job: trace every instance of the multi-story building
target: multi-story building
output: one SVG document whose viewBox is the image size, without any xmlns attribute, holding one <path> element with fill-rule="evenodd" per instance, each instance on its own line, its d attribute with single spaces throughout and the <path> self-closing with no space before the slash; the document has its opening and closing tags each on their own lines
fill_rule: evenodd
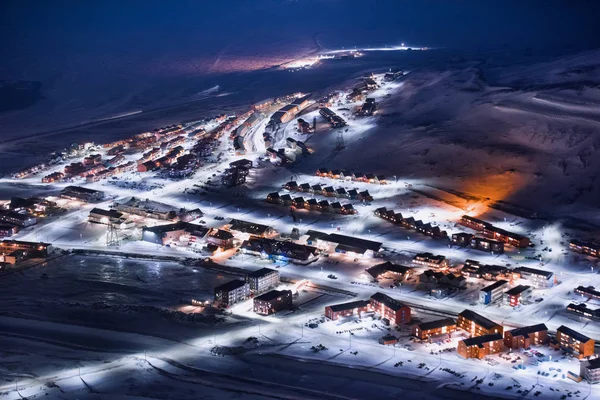
<svg viewBox="0 0 600 400">
<path fill-rule="evenodd" d="M 532 290 L 530 286 L 526 285 L 519 285 L 510 289 L 504 293 L 504 302 L 510 306 L 515 307 L 522 304 L 523 300 L 529 298 L 532 294 Z"/>
<path fill-rule="evenodd" d="M 246 280 L 249 283 L 251 291 L 256 295 L 267 291 L 276 287 L 280 284 L 280 275 L 279 271 L 267 268 L 261 268 L 261 269 L 251 272 L 247 275 Z"/>
<path fill-rule="evenodd" d="M 88 202 L 94 202 L 99 201 L 103 199 L 105 194 L 101 191 L 90 189 L 78 186 L 68 186 L 61 191 L 61 197 Z"/>
<path fill-rule="evenodd" d="M 503 327 L 500 325 L 470 310 L 465 310 L 458 315 L 457 324 L 459 328 L 464 330 L 474 337 L 493 334 L 496 333 L 502 335 L 503 331 Z"/>
<path fill-rule="evenodd" d="M 547 328 L 545 324 L 536 324 L 511 330 L 504 332 L 504 342 L 505 346 L 512 349 L 527 348 L 533 345 L 537 345 L 545 343 L 548 341 Z"/>
<path fill-rule="evenodd" d="M 491 224 L 487 222 L 477 218 L 466 215 L 462 215 L 460 222 L 461 224 L 470 228 L 477 231 L 483 231 L 484 228 L 491 226 Z"/>
<path fill-rule="evenodd" d="M 4 210 L 0 210 L 0 222 L 8 223 L 14 225 L 21 227 L 26 227 L 34 225 L 37 223 L 37 218 L 26 213 L 19 213 L 14 211 Z"/>
<path fill-rule="evenodd" d="M 19 229 L 17 226 L 8 224 L 1 224 L 0 227 L 0 237 L 10 237 L 17 233 Z"/>
<path fill-rule="evenodd" d="M 470 247 L 474 249 L 480 250 L 497 254 L 501 254 L 504 253 L 504 243 L 497 240 L 487 238 L 473 237 L 470 241 Z"/>
<path fill-rule="evenodd" d="M 482 359 L 489 355 L 500 353 L 503 349 L 503 342 L 502 335 L 498 333 L 490 334 L 466 339 L 459 342 L 457 350 L 458 355 L 464 358 L 473 358 Z"/>
<path fill-rule="evenodd" d="M 585 379 L 591 384 L 595 384 L 600 382 L 600 358 L 595 358 L 588 360 L 582 360 L 580 363 L 580 376 Z"/>
<path fill-rule="evenodd" d="M 596 290 L 593 286 L 586 287 L 582 286 L 578 286 L 574 291 L 574 293 L 581 294 L 579 295 L 600 300 L 600 291 Z"/>
<path fill-rule="evenodd" d="M 595 341 L 584 335 L 574 330 L 563 325 L 562 325 L 557 329 L 556 336 L 556 341 L 558 346 L 563 350 L 572 354 L 580 359 L 586 357 L 592 356 L 594 352 Z"/>
<path fill-rule="evenodd" d="M 553 273 L 552 272 L 526 267 L 518 267 L 513 270 L 513 275 L 518 278 L 519 277 L 531 283 L 533 287 L 544 288 L 551 287 L 553 284 L 553 279 L 552 281 Z"/>
<path fill-rule="evenodd" d="M 467 233 L 463 232 L 459 232 L 461 233 L 456 233 L 452 234 L 451 239 L 452 243 L 461 246 L 468 246 L 471 244 L 471 240 L 474 236 L 474 235 Z"/>
<path fill-rule="evenodd" d="M 484 227 L 482 234 L 489 238 L 497 240 L 513 246 L 521 248 L 525 248 L 529 246 L 530 242 L 529 238 L 519 234 L 502 229 L 492 225 Z"/>
<path fill-rule="evenodd" d="M 484 304 L 489 304 L 497 301 L 502 299 L 504 286 L 508 284 L 508 281 L 504 280 L 499 280 L 490 285 L 486 286 L 479 291 L 479 301 Z"/>
<path fill-rule="evenodd" d="M 237 303 L 244 301 L 250 297 L 250 288 L 249 284 L 241 280 L 233 280 L 215 288 L 215 301 L 219 306 L 224 307 L 228 307 Z"/>
<path fill-rule="evenodd" d="M 412 334 L 422 340 L 437 336 L 443 335 L 450 334 L 456 331 L 457 327 L 455 319 L 449 318 L 445 318 L 443 319 L 421 323 L 413 326 L 412 330 Z"/>
<path fill-rule="evenodd" d="M 341 317 L 347 317 L 357 315 L 360 317 L 361 314 L 370 310 L 370 300 L 359 300 L 355 301 L 346 303 L 333 305 L 325 307 L 325 316 L 332 320 L 336 320 Z"/>
<path fill-rule="evenodd" d="M 446 268 L 450 265 L 448 261 L 443 255 L 434 255 L 431 253 L 425 252 L 427 253 L 420 253 L 415 256 L 412 260 L 413 264 L 419 265 L 431 268 L 435 268 L 439 269 Z"/>
<path fill-rule="evenodd" d="M 593 242 L 589 242 L 577 240 L 572 240 L 569 245 L 570 250 L 576 252 L 592 256 L 593 257 L 600 257 L 600 244 Z"/>
<path fill-rule="evenodd" d="M 270 315 L 285 309 L 290 309 L 292 306 L 292 290 L 272 290 L 254 298 L 253 309 L 255 313 L 262 315 Z"/>
<path fill-rule="evenodd" d="M 0 244 L 0 254 L 7 254 L 12 252 L 16 250 L 22 250 L 29 254 L 29 257 L 40 258 L 46 258 L 51 253 L 53 249 L 51 244 L 47 243 L 37 242 L 33 242 L 14 240 L 4 239 Z"/>
<path fill-rule="evenodd" d="M 380 292 L 379 292 L 371 296 L 370 301 L 371 309 L 376 312 L 389 321 L 397 325 L 410 323 L 411 319 L 411 309 L 406 305 Z"/>
</svg>

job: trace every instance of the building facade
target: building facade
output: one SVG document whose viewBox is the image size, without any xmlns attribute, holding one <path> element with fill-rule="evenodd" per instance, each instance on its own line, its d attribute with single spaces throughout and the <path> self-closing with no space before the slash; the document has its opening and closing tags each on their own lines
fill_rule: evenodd
<svg viewBox="0 0 600 400">
<path fill-rule="evenodd" d="M 243 281 L 239 280 L 233 280 L 215 288 L 215 301 L 219 307 L 228 307 L 240 302 L 247 300 L 250 296 L 250 288 L 249 284 Z"/>
<path fill-rule="evenodd" d="M 538 324 L 536 325 L 528 326 L 506 331 L 504 334 L 504 343 L 506 347 L 513 349 L 527 348 L 533 345 L 538 345 L 546 343 L 548 341 L 547 328 L 545 324 Z"/>
<path fill-rule="evenodd" d="M 372 310 L 380 314 L 384 318 L 397 325 L 410 323 L 411 319 L 411 309 L 406 305 L 380 292 L 379 292 L 370 297 L 370 305 Z"/>
<path fill-rule="evenodd" d="M 260 294 L 277 287 L 280 283 L 280 275 L 279 271 L 267 268 L 263 268 L 252 272 L 247 275 L 246 280 L 250 284 L 250 289 L 254 295 Z"/>
<path fill-rule="evenodd" d="M 482 359 L 489 355 L 500 353 L 503 349 L 503 340 L 501 334 L 494 333 L 492 334 L 469 338 L 459 342 L 457 350 L 458 355 L 467 359 L 473 358 Z"/>
<path fill-rule="evenodd" d="M 503 335 L 503 327 L 500 325 L 470 310 L 465 310 L 458 315 L 457 324 L 458 327 L 468 332 L 473 337 L 495 334 Z"/>
<path fill-rule="evenodd" d="M 442 335 L 449 335 L 456 331 L 457 327 L 456 321 L 451 318 L 446 318 L 438 320 L 422 323 L 413 326 L 412 330 L 412 334 L 418 338 L 423 340 Z"/>
<path fill-rule="evenodd" d="M 270 315 L 286 309 L 290 309 L 292 306 L 292 290 L 272 290 L 254 298 L 253 309 L 255 313 L 262 315 Z"/>
</svg>

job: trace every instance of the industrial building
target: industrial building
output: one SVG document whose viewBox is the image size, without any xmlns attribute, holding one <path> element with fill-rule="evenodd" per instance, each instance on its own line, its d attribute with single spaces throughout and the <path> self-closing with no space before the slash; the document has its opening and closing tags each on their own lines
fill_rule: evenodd
<svg viewBox="0 0 600 400">
<path fill-rule="evenodd" d="M 186 222 L 180 221 L 175 223 L 150 227 L 143 227 L 142 232 L 142 240 L 144 241 L 161 245 L 167 245 L 176 244 L 183 241 L 185 245 L 189 245 L 204 242 L 206 239 L 210 229 L 199 225 L 193 224 Z"/>
<path fill-rule="evenodd" d="M 464 330 L 474 337 L 493 334 L 498 334 L 502 335 L 503 331 L 503 327 L 500 325 L 470 310 L 465 310 L 458 315 L 457 324 L 459 328 Z"/>
<path fill-rule="evenodd" d="M 311 230 L 307 232 L 308 237 L 307 242 L 308 244 L 316 243 L 317 247 L 322 250 L 344 254 L 346 254 L 352 257 L 362 257 L 371 258 L 376 256 L 382 249 L 382 243 L 358 238 L 335 234 L 327 234 L 320 232 Z"/>
<path fill-rule="evenodd" d="M 284 241 L 272 239 L 256 237 L 252 237 L 244 241 L 240 247 L 240 251 L 245 254 L 250 254 L 261 257 L 268 258 L 275 260 L 288 261 L 298 264 L 305 265 L 317 260 L 318 256 L 318 252 L 315 247 L 303 245 L 288 241 Z"/>
<path fill-rule="evenodd" d="M 253 311 L 260 315 L 271 315 L 283 310 L 290 309 L 292 306 L 292 290 L 272 290 L 254 298 L 253 305 Z"/>
<path fill-rule="evenodd" d="M 250 296 L 250 285 L 244 281 L 240 280 L 233 280 L 217 287 L 214 289 L 215 297 L 215 301 L 219 307 L 228 307 L 240 302 L 247 300 Z"/>
<path fill-rule="evenodd" d="M 114 210 L 106 210 L 98 208 L 93 208 L 90 212 L 88 216 L 88 222 L 106 225 L 113 225 L 118 228 L 122 229 L 127 227 L 133 222 L 128 222 L 121 212 Z"/>
<path fill-rule="evenodd" d="M 117 210 L 121 212 L 159 220 L 174 220 L 177 216 L 177 210 L 172 206 L 147 199 L 143 200 L 132 196 L 129 200 L 119 203 L 115 203 L 113 207 Z"/>
<path fill-rule="evenodd" d="M 246 282 L 249 283 L 251 292 L 256 295 L 256 294 L 260 294 L 277 287 L 280 283 L 280 275 L 279 271 L 267 268 L 261 268 L 261 269 L 251 272 L 246 276 Z"/>
<path fill-rule="evenodd" d="M 536 324 L 511 330 L 504 332 L 504 343 L 506 347 L 513 349 L 527 348 L 533 345 L 538 345 L 546 343 L 548 341 L 547 328 L 545 324 Z"/>
</svg>

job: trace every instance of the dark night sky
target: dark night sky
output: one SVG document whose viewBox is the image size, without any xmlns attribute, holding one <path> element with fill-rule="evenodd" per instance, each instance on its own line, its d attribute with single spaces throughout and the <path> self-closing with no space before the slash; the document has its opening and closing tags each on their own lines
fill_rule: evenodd
<svg viewBox="0 0 600 400">
<path fill-rule="evenodd" d="M 261 53 L 293 51 L 294 44 L 310 44 L 314 34 L 319 33 L 322 43 L 328 47 L 380 44 L 395 44 L 402 41 L 423 46 L 482 49 L 567 46 L 571 49 L 597 47 L 600 42 L 597 25 L 600 6 L 598 1 L 521 1 L 465 0 L 461 1 L 343 0 L 307 0 L 289 1 L 281 0 L 195 1 L 55 1 L 51 2 L 19 0 L 2 2 L 2 65 L 0 70 L 7 79 L 19 69 L 34 70 L 43 63 L 68 62 L 73 58 L 98 54 L 131 55 L 147 60 L 169 55 L 213 56 L 225 50 L 234 54 Z M 283 38 L 288 46 L 283 50 L 280 45 Z"/>
</svg>

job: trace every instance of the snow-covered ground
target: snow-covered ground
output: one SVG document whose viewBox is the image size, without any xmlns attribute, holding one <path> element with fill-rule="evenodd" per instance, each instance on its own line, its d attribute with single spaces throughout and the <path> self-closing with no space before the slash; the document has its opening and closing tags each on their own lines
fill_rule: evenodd
<svg viewBox="0 0 600 400">
<path fill-rule="evenodd" d="M 338 132 L 329 128 L 315 110 L 302 115 L 308 122 L 317 117 L 317 133 L 300 135 L 293 120 L 278 131 L 273 148 L 283 148 L 287 137 L 305 141 L 314 154 L 299 157 L 292 167 L 277 167 L 263 160 L 265 119 L 246 135 L 247 156 L 234 156 L 226 134 L 212 158 L 189 180 L 169 181 L 150 173 L 128 173 L 115 182 L 77 183 L 107 192 L 112 199 L 93 205 L 59 199 L 66 212 L 20 232 L 16 238 L 51 242 L 60 249 L 106 250 L 106 227 L 87 223 L 88 213 L 93 206 L 108 208 L 115 198 L 146 197 L 181 208 L 201 208 L 206 226 L 221 227 L 230 217 L 266 224 L 287 235 L 295 228 L 339 233 L 383 242 L 383 259 L 409 265 L 414 254 L 426 251 L 447 256 L 454 266 L 472 258 L 488 264 L 534 267 L 554 272 L 560 284 L 550 289 L 534 289 L 533 298 L 542 300 L 513 309 L 505 305 L 477 305 L 478 290 L 489 283 L 469 278 L 467 288 L 442 300 L 431 298 L 415 280 L 391 289 L 390 282 L 375 284 L 365 280 L 364 269 L 382 261 L 332 254 L 306 266 L 269 261 L 228 251 L 214 258 L 217 263 L 250 271 L 263 266 L 277 267 L 286 282 L 308 279 L 317 287 L 300 293 L 294 301 L 298 309 L 264 318 L 252 314 L 250 301 L 224 312 L 185 305 L 191 300 L 210 300 L 215 286 L 240 275 L 202 268 L 201 255 L 176 246 L 168 248 L 138 241 L 141 226 L 157 222 L 138 217 L 135 228 L 120 232 L 122 243 L 109 251 L 148 259 L 67 255 L 0 277 L 0 340 L 5 344 L 0 363 L 0 394 L 9 398 L 55 396 L 66 398 L 171 397 L 184 398 L 236 396 L 243 398 L 364 398 L 375 392 L 381 398 L 422 398 L 418 390 L 440 398 L 462 398 L 461 390 L 501 397 L 532 396 L 558 399 L 571 392 L 572 397 L 595 398 L 596 388 L 562 378 L 566 371 L 579 372 L 577 362 L 547 348 L 538 349 L 550 358 L 535 366 L 526 354 L 495 356 L 483 361 L 459 359 L 455 352 L 456 341 L 429 344 L 409 342 L 407 329 L 392 332 L 402 340 L 396 348 L 376 344 L 387 329 L 377 321 L 322 322 L 312 330 L 305 323 L 321 320 L 325 306 L 384 292 L 411 305 L 416 317 L 424 321 L 470 308 L 510 328 L 544 322 L 552 332 L 562 323 L 600 340 L 600 324 L 565 314 L 568 302 L 587 301 L 571 294 L 578 285 L 598 287 L 599 260 L 567 252 L 569 239 L 593 237 L 598 223 L 598 141 L 593 133 L 600 116 L 597 108 L 600 92 L 584 82 L 598 80 L 593 69 L 583 67 L 600 59 L 599 53 L 588 53 L 548 64 L 503 67 L 502 71 L 468 62 L 443 69 L 416 69 L 397 82 L 384 84 L 372 94 L 380 104 L 377 116 L 357 119 L 351 113 L 361 102 L 351 103 L 342 96 L 330 108 L 349 122 L 341 131 L 346 148 L 336 151 Z M 372 215 L 379 206 L 437 225 L 450 234 L 469 230 L 456 223 L 465 212 L 531 238 L 535 247 L 519 250 L 509 247 L 502 256 L 454 246 L 393 225 Z M 290 181 L 369 190 L 374 199 L 369 205 L 350 200 L 359 214 L 346 216 L 298 210 L 295 224 L 284 207 L 266 204 L 264 198 Z M 231 189 L 214 186 L 199 195 L 188 192 L 196 185 L 204 185 L 240 157 L 258 161 L 245 186 Z M 0 179 L 1 198 L 36 195 L 55 196 L 67 183 L 43 185 L 39 175 L 22 180 Z M 315 177 L 314 172 L 321 167 L 387 175 L 387 186 Z M 168 257 L 199 259 L 196 266 L 164 260 Z M 64 168 L 58 164 L 42 174 Z M 512 368 L 523 361 L 525 371 Z M 351 88 L 359 79 L 344 83 Z"/>
</svg>

